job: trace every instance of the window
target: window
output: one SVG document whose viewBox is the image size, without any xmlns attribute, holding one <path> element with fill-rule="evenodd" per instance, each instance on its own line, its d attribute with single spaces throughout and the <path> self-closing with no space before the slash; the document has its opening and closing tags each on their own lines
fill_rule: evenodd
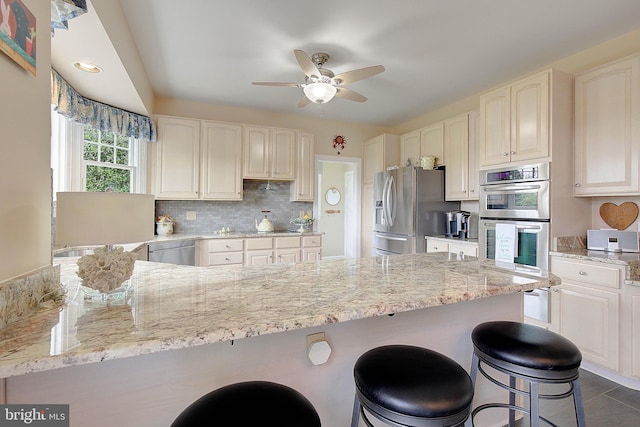
<svg viewBox="0 0 640 427">
<path fill-rule="evenodd" d="M 107 191 L 144 193 L 146 188 L 145 172 L 146 142 L 132 138 L 120 136 L 109 132 L 102 132 L 91 127 L 73 122 L 52 111 L 52 161 L 54 193 L 58 191 L 83 191 L 98 192 Z"/>
</svg>

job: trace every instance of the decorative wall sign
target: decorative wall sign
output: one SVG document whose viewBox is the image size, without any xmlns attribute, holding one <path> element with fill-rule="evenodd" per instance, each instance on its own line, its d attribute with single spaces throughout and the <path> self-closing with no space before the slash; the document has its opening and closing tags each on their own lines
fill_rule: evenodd
<svg viewBox="0 0 640 427">
<path fill-rule="evenodd" d="M 23 3 L 21 0 L 0 0 L 0 49 L 17 63 L 36 76 L 36 18 Z"/>
<path fill-rule="evenodd" d="M 346 143 L 346 138 L 342 135 L 336 135 L 333 140 L 333 148 L 337 150 L 337 155 L 341 154 L 341 150 L 344 150 Z"/>
</svg>

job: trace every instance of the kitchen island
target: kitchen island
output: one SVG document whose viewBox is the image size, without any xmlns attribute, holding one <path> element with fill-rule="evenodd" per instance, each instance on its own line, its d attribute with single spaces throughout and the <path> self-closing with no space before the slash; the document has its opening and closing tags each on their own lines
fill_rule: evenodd
<svg viewBox="0 0 640 427">
<path fill-rule="evenodd" d="M 270 380 L 290 385 L 305 394 L 318 409 L 324 426 L 348 425 L 353 397 L 352 365 L 360 354 L 372 347 L 393 342 L 426 346 L 451 356 L 468 369 L 471 356 L 470 331 L 479 322 L 498 319 L 522 319 L 521 291 L 560 284 L 555 276 L 532 277 L 514 274 L 470 258 L 441 253 L 340 260 L 270 266 L 204 268 L 137 262 L 127 298 L 108 301 L 86 300 L 75 271 L 75 258 L 64 259 L 61 269 L 62 280 L 68 291 L 66 305 L 60 310 L 45 310 L 0 331 L 0 377 L 6 377 L 7 403 L 70 403 L 72 425 L 110 426 L 115 425 L 166 426 L 183 408 L 202 394 L 228 383 L 252 379 Z M 323 331 L 333 351 L 327 363 L 315 367 L 308 362 L 306 335 Z"/>
</svg>

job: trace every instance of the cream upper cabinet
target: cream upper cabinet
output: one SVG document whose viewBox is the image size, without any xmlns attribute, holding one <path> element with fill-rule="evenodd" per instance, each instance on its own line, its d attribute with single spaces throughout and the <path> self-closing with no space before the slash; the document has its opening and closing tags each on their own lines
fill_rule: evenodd
<svg viewBox="0 0 640 427">
<path fill-rule="evenodd" d="M 405 166 L 409 164 L 415 166 L 419 165 L 420 149 L 420 131 L 418 130 L 401 135 L 400 140 L 400 166 Z"/>
<path fill-rule="evenodd" d="M 244 155 L 243 177 L 250 179 L 264 179 L 291 180 L 295 179 L 295 154 L 296 134 L 295 130 L 252 126 L 244 126 Z"/>
<path fill-rule="evenodd" d="M 480 137 L 479 162 L 480 166 L 490 166 L 500 164 L 550 158 L 550 81 L 552 71 L 546 71 L 514 83 L 509 86 L 497 89 L 480 96 Z"/>
<path fill-rule="evenodd" d="M 315 154 L 314 135 L 310 133 L 297 132 L 297 150 L 296 173 L 295 181 L 290 184 L 290 201 L 313 201 L 315 193 Z"/>
<path fill-rule="evenodd" d="M 420 156 L 432 156 L 436 157 L 436 167 L 445 164 L 444 139 L 444 122 L 439 122 L 434 124 L 402 135 L 400 147 L 400 162 L 403 167 L 409 162 L 414 166 L 420 166 Z"/>
<path fill-rule="evenodd" d="M 160 199 L 199 199 L 200 161 L 200 121 L 196 120 L 174 117 L 158 116 L 157 121 L 157 141 L 148 145 L 149 170 L 148 168 L 150 192 Z"/>
<path fill-rule="evenodd" d="M 466 200 L 470 198 L 469 179 L 469 114 L 463 114 L 450 119 L 444 122 L 445 146 L 445 155 L 447 159 L 447 166 L 445 170 L 445 178 L 446 188 L 445 194 L 446 200 Z"/>
<path fill-rule="evenodd" d="M 613 62 L 578 75 L 575 79 L 575 181 L 574 194 L 580 196 L 636 195 L 640 192 L 639 172 L 640 158 L 640 54 Z"/>
<path fill-rule="evenodd" d="M 383 134 L 367 140 L 364 144 L 363 163 L 363 183 L 373 183 L 375 173 L 385 170 L 387 167 L 399 165 L 399 149 L 400 139 L 398 135 Z"/>
<path fill-rule="evenodd" d="M 444 147 L 445 142 L 444 135 L 445 134 L 444 127 L 444 122 L 439 122 L 421 129 L 420 130 L 420 156 L 434 156 L 436 159 L 435 165 L 438 166 L 446 164 L 446 153 Z M 413 164 L 417 166 L 421 164 L 418 157 L 418 162 Z"/>
<path fill-rule="evenodd" d="M 201 158 L 201 199 L 227 200 L 242 200 L 242 125 L 204 121 L 202 125 Z"/>
</svg>

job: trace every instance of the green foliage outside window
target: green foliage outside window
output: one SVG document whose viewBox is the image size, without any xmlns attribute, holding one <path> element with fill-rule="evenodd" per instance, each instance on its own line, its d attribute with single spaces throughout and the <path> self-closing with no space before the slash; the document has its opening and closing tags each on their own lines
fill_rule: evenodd
<svg viewBox="0 0 640 427">
<path fill-rule="evenodd" d="M 120 136 L 109 132 L 102 132 L 86 125 L 84 131 L 84 147 L 83 158 L 86 163 L 86 179 L 85 190 L 89 192 L 102 192 L 106 191 L 123 192 L 131 192 L 131 172 L 130 163 L 131 151 L 129 138 Z"/>
</svg>

